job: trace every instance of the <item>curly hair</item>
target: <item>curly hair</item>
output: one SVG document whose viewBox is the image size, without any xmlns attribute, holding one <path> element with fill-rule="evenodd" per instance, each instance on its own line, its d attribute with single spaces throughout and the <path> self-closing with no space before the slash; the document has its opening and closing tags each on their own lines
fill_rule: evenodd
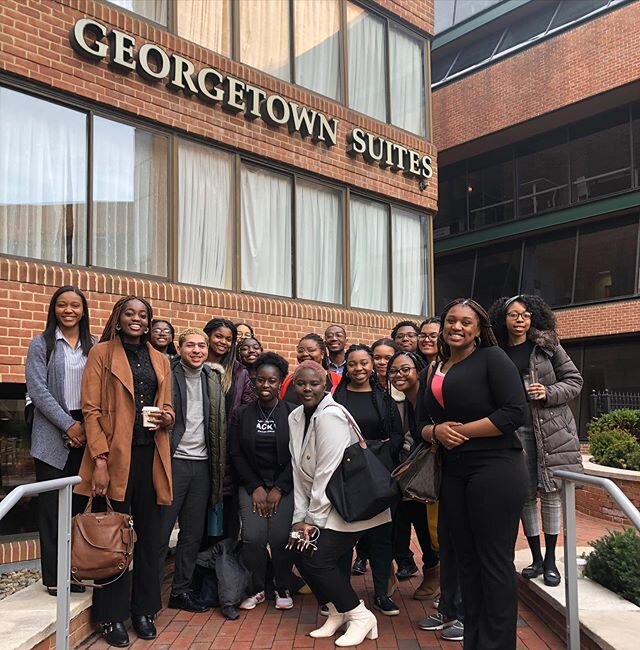
<svg viewBox="0 0 640 650">
<path fill-rule="evenodd" d="M 446 305 L 442 311 L 441 318 L 443 326 L 438 337 L 438 359 L 445 362 L 449 360 L 451 354 L 449 346 L 444 340 L 444 326 L 449 311 L 454 307 L 459 305 L 468 307 L 474 311 L 479 320 L 480 330 L 479 342 L 476 343 L 480 347 L 492 347 L 498 344 L 491 325 L 487 312 L 479 303 L 472 299 L 468 298 L 457 298 Z"/>
<path fill-rule="evenodd" d="M 396 324 L 391 332 L 391 338 L 395 340 L 396 337 L 400 328 L 405 327 L 412 327 L 417 335 L 420 333 L 419 329 L 417 325 L 414 321 L 408 320 L 404 320 L 397 323 Z"/>
<path fill-rule="evenodd" d="M 507 308 L 514 302 L 521 302 L 532 313 L 531 322 L 531 326 L 528 333 L 528 338 L 536 331 L 556 331 L 556 319 L 549 305 L 540 296 L 525 294 L 512 297 L 508 297 L 504 296 L 496 300 L 490 307 L 488 312 L 492 327 L 498 343 L 503 348 L 507 346 L 508 342 L 508 332 L 506 326 L 506 316 Z"/>
<path fill-rule="evenodd" d="M 263 366 L 271 366 L 275 368 L 280 375 L 281 381 L 287 376 L 289 364 L 283 357 L 273 352 L 265 352 L 258 357 L 252 366 L 256 372 Z"/>
<path fill-rule="evenodd" d="M 145 307 L 147 312 L 148 324 L 146 331 L 142 335 L 140 339 L 141 343 L 145 343 L 149 340 L 150 324 L 153 320 L 153 311 L 149 302 L 141 297 L 133 295 L 129 295 L 118 300 L 114 305 L 112 311 L 101 335 L 100 342 L 112 341 L 118 335 L 120 318 L 125 309 L 128 302 L 135 300 L 140 301 Z"/>
</svg>

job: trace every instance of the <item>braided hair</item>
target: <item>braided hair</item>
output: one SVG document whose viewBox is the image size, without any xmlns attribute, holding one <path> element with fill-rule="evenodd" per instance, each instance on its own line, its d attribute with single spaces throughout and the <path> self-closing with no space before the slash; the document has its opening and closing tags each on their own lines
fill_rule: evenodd
<svg viewBox="0 0 640 650">
<path fill-rule="evenodd" d="M 227 328 L 232 332 L 232 341 L 229 349 L 220 359 L 219 364 L 223 367 L 224 371 L 222 379 L 222 387 L 225 393 L 228 393 L 232 385 L 233 381 L 234 364 L 237 356 L 237 329 L 234 323 L 227 319 L 219 317 L 209 320 L 206 324 L 203 329 L 209 338 L 212 332 L 222 327 Z"/>
<path fill-rule="evenodd" d="M 480 335 L 476 345 L 479 347 L 490 347 L 498 345 L 496 338 L 492 329 L 488 314 L 484 308 L 477 302 L 470 298 L 457 298 L 450 302 L 443 308 L 441 318 L 443 326 L 438 337 L 438 359 L 444 362 L 448 361 L 451 355 L 450 347 L 444 340 L 444 326 L 448 313 L 453 307 L 458 305 L 468 307 L 473 310 L 478 318 L 480 327 Z"/>
<path fill-rule="evenodd" d="M 411 359 L 415 366 L 418 376 L 422 370 L 427 366 L 422 356 L 415 352 L 411 351 L 399 350 L 390 359 L 388 363 L 386 376 L 387 386 L 387 391 L 390 395 L 391 390 L 390 375 L 390 370 L 393 363 L 398 357 L 405 357 Z"/>
<path fill-rule="evenodd" d="M 150 325 L 153 320 L 153 310 L 150 303 L 145 299 L 141 297 L 133 295 L 129 295 L 118 300 L 114 305 L 110 316 L 105 326 L 99 342 L 107 342 L 115 339 L 119 332 L 119 324 L 121 316 L 125 309 L 128 302 L 135 300 L 141 301 L 147 310 L 147 316 L 149 325 L 141 337 L 141 343 L 145 343 L 149 340 Z"/>
<path fill-rule="evenodd" d="M 326 370 L 328 370 L 328 362 L 327 355 L 326 344 L 323 337 L 316 333 L 312 332 L 305 335 L 299 340 L 298 345 L 299 345 L 305 340 L 311 340 L 317 343 L 321 351 L 322 355 L 322 361 L 321 366 Z"/>
</svg>

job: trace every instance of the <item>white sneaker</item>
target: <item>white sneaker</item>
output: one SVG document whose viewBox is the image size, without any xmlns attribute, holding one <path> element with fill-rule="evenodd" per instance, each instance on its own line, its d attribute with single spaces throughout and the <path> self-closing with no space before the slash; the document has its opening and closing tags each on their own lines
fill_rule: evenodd
<svg viewBox="0 0 640 650">
<path fill-rule="evenodd" d="M 246 599 L 239 605 L 239 609 L 246 610 L 252 610 L 258 605 L 265 602 L 265 592 L 261 591 L 250 597 Z"/>
<path fill-rule="evenodd" d="M 276 589 L 275 608 L 278 609 L 285 610 L 292 609 L 294 604 L 289 590 L 285 590 L 282 592 Z"/>
</svg>

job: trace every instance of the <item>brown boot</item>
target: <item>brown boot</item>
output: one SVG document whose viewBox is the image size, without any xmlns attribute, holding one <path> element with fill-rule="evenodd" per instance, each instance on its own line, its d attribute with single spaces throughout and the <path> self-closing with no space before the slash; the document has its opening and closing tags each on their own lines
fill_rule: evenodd
<svg viewBox="0 0 640 650">
<path fill-rule="evenodd" d="M 430 600 L 437 594 L 440 584 L 440 569 L 439 564 L 430 568 L 423 568 L 423 581 L 414 593 L 413 598 L 417 600 Z"/>
</svg>

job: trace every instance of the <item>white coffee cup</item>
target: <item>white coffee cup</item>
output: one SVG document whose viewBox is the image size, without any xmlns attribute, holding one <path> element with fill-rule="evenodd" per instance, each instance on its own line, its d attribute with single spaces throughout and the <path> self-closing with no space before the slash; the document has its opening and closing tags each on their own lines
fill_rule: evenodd
<svg viewBox="0 0 640 650">
<path fill-rule="evenodd" d="M 154 406 L 146 406 L 142 408 L 143 423 L 143 427 L 148 428 L 153 428 L 158 426 L 157 422 L 153 421 L 149 418 L 149 413 L 161 413 L 161 408 Z"/>
</svg>

